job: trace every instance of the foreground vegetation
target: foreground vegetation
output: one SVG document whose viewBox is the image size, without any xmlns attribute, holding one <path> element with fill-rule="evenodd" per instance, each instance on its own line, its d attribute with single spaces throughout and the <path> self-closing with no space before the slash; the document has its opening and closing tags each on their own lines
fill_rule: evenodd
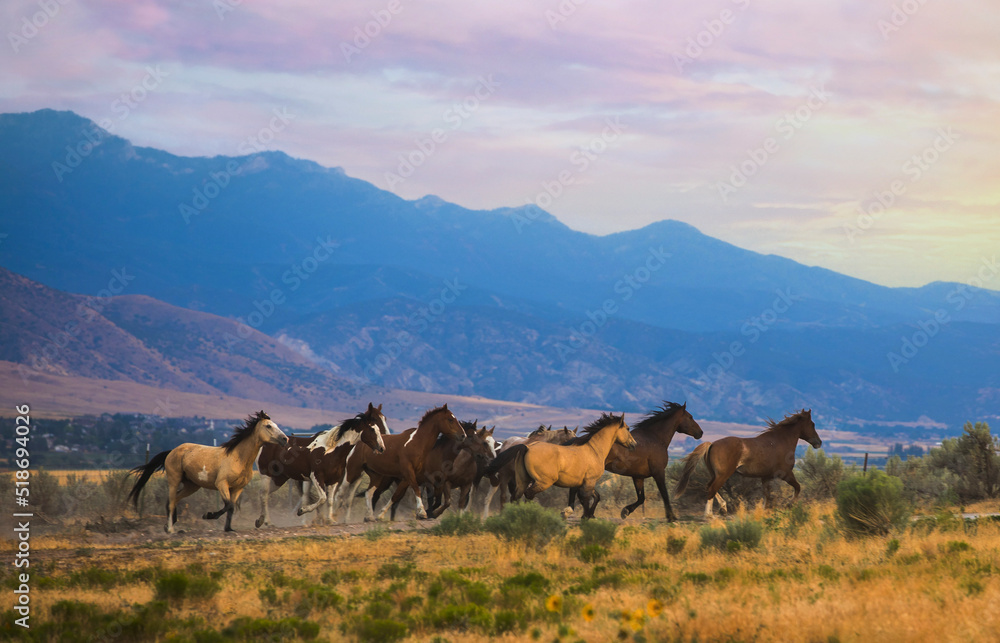
<svg viewBox="0 0 1000 643">
<path fill-rule="evenodd" d="M 1000 523 L 987 519 L 969 522 L 946 510 L 915 520 L 885 536 L 859 538 L 841 528 L 834 503 L 826 502 L 777 511 L 744 511 L 727 522 L 666 524 L 658 521 L 622 525 L 602 520 L 566 527 L 555 512 L 532 505 L 512 506 L 505 517 L 482 523 L 470 515 L 448 517 L 430 532 L 395 532 L 378 525 L 362 535 L 258 540 L 158 541 L 137 545 L 89 546 L 75 538 L 51 536 L 33 540 L 33 624 L 31 631 L 12 633 L 13 612 L 3 614 L 3 636 L 38 640 L 197 641 L 248 640 L 478 641 L 491 639 L 560 641 L 833 640 L 984 640 L 1000 629 Z M 2 583 L 12 589 L 14 580 L 8 569 Z"/>
</svg>

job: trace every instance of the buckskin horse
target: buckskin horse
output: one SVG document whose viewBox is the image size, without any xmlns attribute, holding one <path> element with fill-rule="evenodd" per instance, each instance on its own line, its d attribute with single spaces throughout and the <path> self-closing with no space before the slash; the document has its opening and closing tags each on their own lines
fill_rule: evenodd
<svg viewBox="0 0 1000 643">
<path fill-rule="evenodd" d="M 332 522 L 332 495 L 326 492 L 331 482 L 335 490 L 343 475 L 344 466 L 349 452 L 359 439 L 377 453 L 385 449 L 380 435 L 388 432 L 385 418 L 381 411 L 382 405 L 374 407 L 370 402 L 366 411 L 344 421 L 339 425 L 310 437 L 291 438 L 286 446 L 264 445 L 257 460 L 258 470 L 267 481 L 261 488 L 261 514 L 255 523 L 258 528 L 270 524 L 269 497 L 289 480 L 301 483 L 311 482 L 318 493 L 318 501 L 305 507 L 309 493 L 303 490 L 303 496 L 296 513 L 300 516 L 315 509 L 324 502 L 328 503 L 327 519 Z"/>
<path fill-rule="evenodd" d="M 518 436 L 505 439 L 497 453 L 497 457 L 518 445 L 528 444 L 535 442 L 547 442 L 557 444 L 565 443 L 577 437 L 576 429 L 570 430 L 566 427 L 554 430 L 541 424 L 537 429 L 533 431 L 527 436 Z M 500 465 L 493 472 L 489 473 L 490 487 L 485 497 L 482 518 L 488 518 L 490 505 L 495 494 L 500 490 L 500 506 L 502 511 L 504 503 L 504 490 L 507 489 L 512 496 L 514 475 L 512 465 L 514 460 L 507 460 L 506 465 Z"/>
<path fill-rule="evenodd" d="M 337 492 L 337 497 L 345 496 L 346 507 L 345 522 L 349 519 L 350 509 L 356 491 L 362 480 L 362 473 L 368 473 L 372 480 L 383 478 L 399 479 L 399 483 L 389 502 L 381 510 L 377 518 L 381 520 L 391 505 L 398 505 L 408 489 L 412 488 L 416 497 L 416 517 L 421 520 L 427 517 L 420 491 L 419 480 L 428 453 L 442 434 L 460 442 L 465 439 L 465 430 L 446 404 L 426 412 L 416 427 L 397 434 L 384 436 L 385 452 L 377 454 L 363 444 L 357 445 L 348 458 L 344 478 Z M 376 490 L 375 485 L 370 485 L 365 493 L 367 508 L 366 521 L 376 520 L 372 498 Z"/>
<path fill-rule="evenodd" d="M 637 497 L 635 502 L 622 508 L 620 517 L 624 519 L 645 503 L 644 487 L 645 479 L 652 476 L 663 499 L 666 519 L 671 522 L 676 521 L 676 517 L 672 509 L 665 480 L 665 471 L 669 457 L 668 450 L 675 433 L 679 432 L 700 440 L 703 434 L 702 429 L 683 405 L 665 401 L 662 407 L 653 411 L 632 427 L 631 434 L 636 442 L 636 447 L 630 451 L 616 443 L 612 446 L 605 463 L 605 469 L 610 472 L 632 478 Z M 568 503 L 569 514 L 573 511 L 577 489 L 570 489 Z"/>
<path fill-rule="evenodd" d="M 803 410 L 787 416 L 779 422 L 768 419 L 768 428 L 753 438 L 726 437 L 714 442 L 704 442 L 685 458 L 682 474 L 675 488 L 675 497 L 683 494 L 698 463 L 703 460 L 711 476 L 707 489 L 708 495 L 705 512 L 706 516 L 712 516 L 713 499 L 719 502 L 721 511 L 726 512 L 726 504 L 719 491 L 725 482 L 736 472 L 748 477 L 761 479 L 765 497 L 765 507 L 770 506 L 770 490 L 767 483 L 776 478 L 784 479 L 794 490 L 793 503 L 800 493 L 800 486 L 793 473 L 796 446 L 799 439 L 804 440 L 816 449 L 821 448 L 822 442 L 817 433 L 811 417 L 811 410 Z"/>
<path fill-rule="evenodd" d="M 513 461 L 516 485 L 513 501 L 523 496 L 530 500 L 553 485 L 566 488 L 578 488 L 585 517 L 592 517 L 601 497 L 595 487 L 604 470 L 604 465 L 613 444 L 617 442 L 629 449 L 634 449 L 637 443 L 630 433 L 623 414 L 619 416 L 603 414 L 600 418 L 583 429 L 589 439 L 579 444 L 559 445 L 544 442 L 516 445 L 501 455 L 487 468 L 487 472 L 494 472 L 508 462 Z"/>
<path fill-rule="evenodd" d="M 187 443 L 155 455 L 148 464 L 135 467 L 128 473 L 139 476 L 127 497 L 137 506 L 140 492 L 154 473 L 162 468 L 166 472 L 168 491 L 166 533 L 173 533 L 176 520 L 176 507 L 180 500 L 193 494 L 200 488 L 217 489 L 224 503 L 223 508 L 216 512 L 206 512 L 202 518 L 213 521 L 226 513 L 225 531 L 232 531 L 231 522 L 236 502 L 245 487 L 252 479 L 254 461 L 262 445 L 270 443 L 284 445 L 288 443 L 288 438 L 263 410 L 247 418 L 242 427 L 236 427 L 230 439 L 223 445 L 216 447 Z"/>
</svg>

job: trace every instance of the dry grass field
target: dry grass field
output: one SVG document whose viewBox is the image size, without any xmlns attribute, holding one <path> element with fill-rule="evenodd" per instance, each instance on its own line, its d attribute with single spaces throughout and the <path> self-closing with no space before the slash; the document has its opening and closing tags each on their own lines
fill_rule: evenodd
<svg viewBox="0 0 1000 643">
<path fill-rule="evenodd" d="M 703 548 L 701 542 L 702 519 L 672 524 L 636 516 L 620 525 L 608 547 L 585 547 L 579 523 L 571 522 L 567 533 L 539 549 L 487 533 L 439 535 L 425 523 L 401 522 L 343 529 L 326 527 L 253 531 L 223 534 L 220 529 L 152 538 L 142 531 L 129 535 L 100 536 L 72 525 L 32 539 L 32 637 L 38 640 L 133 640 L 214 641 L 219 640 L 516 641 L 989 641 L 1000 631 L 1000 523 L 992 520 L 964 521 L 949 511 L 920 518 L 890 537 L 847 539 L 836 527 L 832 501 L 767 512 L 759 508 L 726 519 L 732 521 L 750 519 L 764 527 L 757 547 Z M 3 638 L 11 637 L 11 612 L 4 613 Z M 3 571 L 4 586 L 13 589 L 12 569 Z M 966 510 L 996 511 L 995 502 Z M 3 557 L 11 557 L 13 543 L 3 542 Z M 162 518 L 150 517 L 145 528 L 154 529 Z"/>
</svg>

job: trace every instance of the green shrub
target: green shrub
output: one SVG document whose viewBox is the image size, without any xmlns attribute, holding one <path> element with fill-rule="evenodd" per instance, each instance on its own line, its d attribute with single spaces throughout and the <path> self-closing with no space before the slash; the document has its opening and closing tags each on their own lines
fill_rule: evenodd
<svg viewBox="0 0 1000 643">
<path fill-rule="evenodd" d="M 850 535 L 886 535 L 905 524 L 912 510 L 903 495 L 903 485 L 901 481 L 878 470 L 873 470 L 865 476 L 856 476 L 843 480 L 838 487 L 837 498 L 837 515 L 842 528 Z"/>
<path fill-rule="evenodd" d="M 680 537 L 668 536 L 666 542 L 666 548 L 668 553 L 672 555 L 678 555 L 683 552 L 686 544 L 686 538 Z"/>
<path fill-rule="evenodd" d="M 503 586 L 508 587 L 521 587 L 526 589 L 533 594 L 542 594 L 548 589 L 550 582 L 545 576 L 537 572 L 532 571 L 513 576 L 507 579 L 503 582 Z"/>
<path fill-rule="evenodd" d="M 714 528 L 707 526 L 703 527 L 699 533 L 701 540 L 701 547 L 707 549 L 716 549 L 733 552 L 756 548 L 759 544 L 763 534 L 763 526 L 757 521 L 747 518 L 728 522 L 724 527 Z"/>
<path fill-rule="evenodd" d="M 166 574 L 156 580 L 155 585 L 156 598 L 164 600 L 202 599 L 214 596 L 220 589 L 219 583 L 213 579 L 205 576 L 190 576 L 186 573 L 178 571 Z"/>
<path fill-rule="evenodd" d="M 480 518 L 470 510 L 469 512 L 448 514 L 441 519 L 439 523 L 429 530 L 432 533 L 438 535 L 466 535 L 479 533 L 483 531 L 483 524 Z"/>
<path fill-rule="evenodd" d="M 359 640 L 370 643 L 390 643 L 401 640 L 408 635 L 408 627 L 402 623 L 387 619 L 375 619 L 365 616 L 361 620 L 356 629 Z"/>
<path fill-rule="evenodd" d="M 609 550 L 601 545 L 590 544 L 579 549 L 578 556 L 581 561 L 591 563 L 596 562 L 604 558 L 609 554 Z"/>
<path fill-rule="evenodd" d="M 844 464 L 839 456 L 828 457 L 822 449 L 810 449 L 805 451 L 804 455 L 798 466 L 806 494 L 813 498 L 832 498 L 837 492 L 838 486 L 844 475 Z"/>
<path fill-rule="evenodd" d="M 431 621 L 434 626 L 440 628 L 448 627 L 466 629 L 472 626 L 488 629 L 493 627 L 493 618 L 491 613 L 482 606 L 474 604 L 449 605 L 441 609 L 431 617 Z"/>
<path fill-rule="evenodd" d="M 527 547 L 533 547 L 540 551 L 554 539 L 563 536 L 567 530 L 566 525 L 559 512 L 553 509 L 547 509 L 535 503 L 508 503 L 499 515 L 488 518 L 484 523 L 485 529 L 503 540 L 522 543 Z"/>
<path fill-rule="evenodd" d="M 618 525 L 611 521 L 599 519 L 589 519 L 581 522 L 580 527 L 582 531 L 582 535 L 579 541 L 582 546 L 597 545 L 606 548 L 610 548 L 613 543 L 617 531 Z"/>
</svg>

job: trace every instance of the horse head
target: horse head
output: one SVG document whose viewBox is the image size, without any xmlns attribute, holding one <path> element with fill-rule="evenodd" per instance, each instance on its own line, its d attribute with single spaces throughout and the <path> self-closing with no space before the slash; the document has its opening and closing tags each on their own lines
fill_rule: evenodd
<svg viewBox="0 0 1000 643">
<path fill-rule="evenodd" d="M 391 433 L 387 425 L 386 418 L 382 412 L 382 404 L 375 408 L 370 401 L 366 414 L 370 416 L 375 422 L 377 428 L 382 435 L 388 435 Z"/>
<path fill-rule="evenodd" d="M 466 431 L 462 424 L 456 417 L 453 412 L 449 410 L 446 402 L 442 407 L 434 409 L 426 413 L 420 424 L 421 427 L 425 422 L 433 423 L 433 428 L 439 433 L 452 438 L 461 444 L 466 438 Z"/>
<path fill-rule="evenodd" d="M 263 409 L 256 414 L 256 421 L 254 425 L 254 431 L 262 442 L 277 444 L 285 447 L 288 443 L 288 438 L 270 418 Z"/>
<path fill-rule="evenodd" d="M 381 405 L 376 408 L 370 403 L 368 408 L 362 417 L 363 421 L 359 430 L 361 441 L 374 451 L 375 453 L 380 454 L 385 451 L 385 445 L 382 437 L 385 426 L 385 419 L 381 412 Z"/>
<path fill-rule="evenodd" d="M 696 439 L 701 439 L 703 435 L 703 431 L 699 424 L 695 421 L 693 417 L 686 409 L 686 401 L 680 408 L 681 418 L 676 431 L 690 436 Z"/>
<path fill-rule="evenodd" d="M 491 459 L 496 457 L 499 444 L 493 437 L 495 425 L 489 429 L 483 428 L 479 430 L 480 433 L 490 449 L 490 455 Z"/>
<path fill-rule="evenodd" d="M 625 414 L 623 413 L 619 421 L 615 434 L 615 441 L 624 446 L 631 451 L 638 445 L 631 433 L 625 421 Z"/>
<path fill-rule="evenodd" d="M 490 446 L 487 442 L 485 434 L 485 429 L 481 431 L 473 431 L 471 434 L 467 434 L 466 439 L 462 443 L 460 448 L 467 451 L 474 456 L 476 460 L 485 465 L 494 458 Z"/>
<path fill-rule="evenodd" d="M 811 417 L 811 409 L 800 412 L 800 419 L 799 423 L 800 431 L 799 437 L 809 443 L 813 448 L 818 449 L 822 447 L 822 441 L 816 431 L 815 426 Z"/>
</svg>

